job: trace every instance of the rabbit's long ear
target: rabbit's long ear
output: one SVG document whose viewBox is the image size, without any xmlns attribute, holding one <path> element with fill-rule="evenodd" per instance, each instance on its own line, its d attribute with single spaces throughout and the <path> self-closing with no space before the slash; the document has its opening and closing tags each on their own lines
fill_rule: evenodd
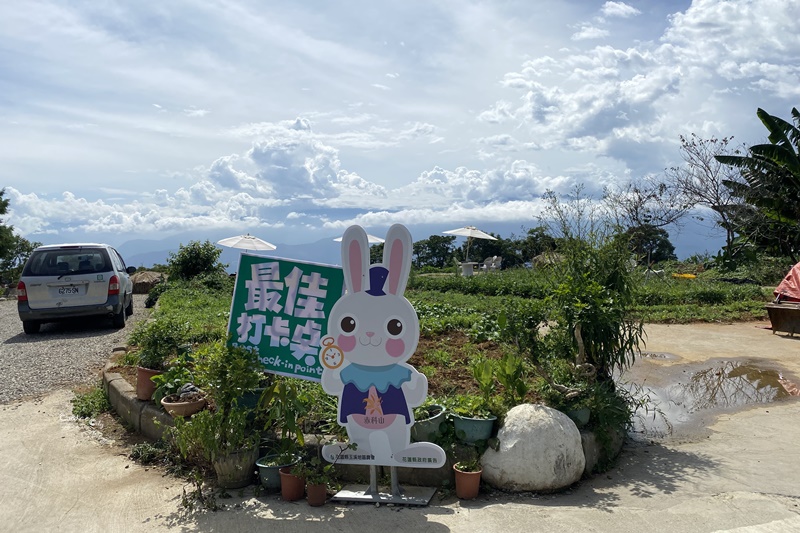
<svg viewBox="0 0 800 533">
<path fill-rule="evenodd" d="M 369 248 L 367 235 L 363 228 L 356 225 L 348 227 L 343 236 L 341 252 L 342 256 L 342 262 L 346 284 L 351 293 L 361 292 L 367 288 L 367 278 L 369 267 Z"/>
<path fill-rule="evenodd" d="M 383 266 L 389 270 L 388 281 L 388 292 L 397 295 L 403 295 L 408 279 L 411 267 L 412 251 L 412 243 L 411 236 L 407 228 L 400 224 L 395 224 L 388 230 L 383 253 Z"/>
</svg>

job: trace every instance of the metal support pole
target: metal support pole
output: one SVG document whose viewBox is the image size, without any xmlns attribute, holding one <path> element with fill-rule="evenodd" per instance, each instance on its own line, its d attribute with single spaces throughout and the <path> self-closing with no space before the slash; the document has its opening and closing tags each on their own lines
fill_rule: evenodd
<svg viewBox="0 0 800 533">
<path fill-rule="evenodd" d="M 402 497 L 405 491 L 400 486 L 397 477 L 397 468 L 393 466 L 390 467 L 391 483 L 391 493 L 394 498 L 398 498 Z"/>
<path fill-rule="evenodd" d="M 378 476 L 377 475 L 377 465 L 370 465 L 370 483 L 369 487 L 365 493 L 371 495 L 378 496 L 379 494 L 377 480 Z"/>
</svg>

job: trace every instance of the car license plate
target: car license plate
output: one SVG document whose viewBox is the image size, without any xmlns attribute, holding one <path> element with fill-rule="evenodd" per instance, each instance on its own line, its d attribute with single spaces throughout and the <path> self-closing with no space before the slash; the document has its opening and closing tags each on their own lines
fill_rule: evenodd
<svg viewBox="0 0 800 533">
<path fill-rule="evenodd" d="M 76 294 L 80 293 L 78 287 L 60 287 L 57 292 L 61 295 L 66 295 Z"/>
</svg>

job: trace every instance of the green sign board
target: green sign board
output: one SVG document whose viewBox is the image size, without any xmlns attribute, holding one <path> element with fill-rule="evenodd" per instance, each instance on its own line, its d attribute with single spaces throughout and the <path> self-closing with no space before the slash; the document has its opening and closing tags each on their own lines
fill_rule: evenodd
<svg viewBox="0 0 800 533">
<path fill-rule="evenodd" d="M 344 292 L 343 270 L 339 267 L 281 259 L 250 255 L 245 253 L 241 257 L 235 284 L 228 327 L 229 344 L 256 349 L 265 371 L 319 382 L 322 372 L 319 356 L 322 335 L 328 330 L 327 321 L 331 309 Z"/>
</svg>

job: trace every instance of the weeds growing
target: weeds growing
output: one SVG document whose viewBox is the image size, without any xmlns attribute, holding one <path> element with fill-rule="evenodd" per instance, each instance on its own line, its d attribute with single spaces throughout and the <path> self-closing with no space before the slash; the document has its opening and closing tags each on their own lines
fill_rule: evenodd
<svg viewBox="0 0 800 533">
<path fill-rule="evenodd" d="M 100 414 L 111 410 L 111 406 L 108 397 L 102 387 L 98 384 L 87 390 L 82 392 L 76 392 L 76 396 L 71 401 L 73 406 L 72 412 L 77 418 L 84 419 L 96 418 Z"/>
</svg>

